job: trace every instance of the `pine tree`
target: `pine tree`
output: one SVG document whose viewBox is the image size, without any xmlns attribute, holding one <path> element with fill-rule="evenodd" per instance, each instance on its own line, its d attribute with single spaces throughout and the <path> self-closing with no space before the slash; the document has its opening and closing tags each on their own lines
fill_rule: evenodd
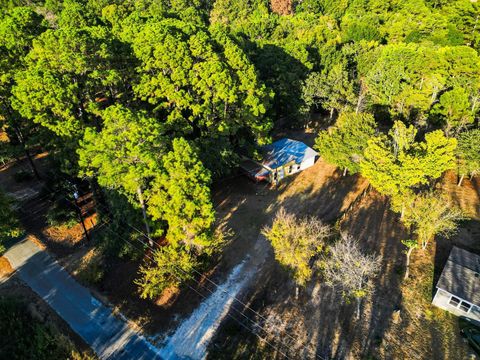
<svg viewBox="0 0 480 360">
<path fill-rule="evenodd" d="M 154 220 L 160 219 L 168 222 L 167 240 L 173 244 L 184 244 L 189 248 L 200 250 L 211 245 L 212 237 L 210 231 L 214 221 L 214 210 L 211 202 L 209 185 L 211 181 L 210 173 L 202 164 L 194 148 L 183 138 L 173 139 L 172 150 L 162 157 L 162 170 L 157 173 L 149 193 L 149 212 Z"/>
</svg>

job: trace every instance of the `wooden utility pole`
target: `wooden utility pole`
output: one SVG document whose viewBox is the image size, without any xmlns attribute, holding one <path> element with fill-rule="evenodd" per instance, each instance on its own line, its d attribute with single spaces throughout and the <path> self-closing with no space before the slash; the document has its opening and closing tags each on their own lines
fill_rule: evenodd
<svg viewBox="0 0 480 360">
<path fill-rule="evenodd" d="M 90 238 L 84 222 L 84 218 L 83 217 L 81 208 L 79 205 L 78 200 L 79 196 L 78 192 L 75 187 L 74 195 L 73 193 L 76 209 L 79 215 L 80 221 L 82 225 L 86 239 L 90 242 Z"/>
</svg>

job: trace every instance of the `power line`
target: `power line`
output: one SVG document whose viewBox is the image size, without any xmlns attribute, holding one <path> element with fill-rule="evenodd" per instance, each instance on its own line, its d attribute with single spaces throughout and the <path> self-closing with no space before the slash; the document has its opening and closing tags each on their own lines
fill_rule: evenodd
<svg viewBox="0 0 480 360">
<path fill-rule="evenodd" d="M 266 343 L 281 354 L 286 358 L 289 359 L 287 355 L 272 344 L 267 340 L 256 333 L 255 332 L 229 313 L 227 313 L 227 316 L 231 317 L 233 320 L 258 337 L 258 338 Z M 249 318 L 238 310 L 233 307 L 231 309 L 237 312 L 242 315 L 248 320 L 252 322 L 263 330 L 266 331 L 260 325 Z M 204 301 L 207 297 L 199 292 L 199 291 L 188 284 L 186 284 L 189 288 L 199 295 Z M 143 250 L 134 245 L 134 243 L 126 238 L 119 236 L 119 238 L 129 243 L 137 249 Z M 148 253 L 143 254 L 153 262 L 155 261 Z M 172 273 L 172 274 L 179 282 L 184 283 L 177 275 Z M 118 234 L 108 228 L 104 228 L 109 231 L 113 234 L 118 236 Z M 212 295 L 213 291 L 205 287 Z M 198 285 L 202 286 L 202 284 L 194 280 Z M 179 268 L 179 269 L 185 273 L 184 269 Z M 147 243 L 141 243 L 145 245 Z"/>
<path fill-rule="evenodd" d="M 221 290 L 224 293 L 250 311 L 266 322 L 266 318 L 236 297 L 225 290 Z M 132 229 L 150 241 L 154 242 L 152 238 L 148 236 L 143 232 L 127 222 L 123 221 L 121 225 L 125 230 L 125 225 Z M 220 286 L 212 280 L 194 268 L 192 268 L 193 272 L 199 275 L 217 288 L 220 289 Z M 233 306 L 232 309 L 239 313 L 248 320 L 252 322 L 262 330 L 267 333 L 268 333 L 265 328 L 236 309 Z M 138 239 L 146 247 L 153 252 L 157 250 L 163 251 L 161 247 L 156 249 L 149 244 Z M 285 330 L 278 329 L 274 324 L 273 327 L 277 328 L 281 333 L 285 333 L 291 340 L 296 341 L 296 339 Z M 109 210 L 101 204 L 96 203 L 97 208 L 103 208 L 108 214 Z M 184 273 L 187 272 L 174 264 L 171 264 L 177 269 Z M 205 286 L 198 281 L 193 279 L 192 279 L 198 286 Z M 61 172 L 60 174 L 69 184 L 71 180 L 66 178 Z M 59 189 L 51 193 L 58 193 L 61 191 L 67 191 L 64 189 Z M 318 354 L 314 354 L 317 358 L 324 360 L 324 358 Z M 105 217 L 111 221 L 114 220 L 104 213 Z M 155 261 L 147 254 L 143 254 L 147 256 L 151 261 Z M 118 236 L 118 234 L 113 232 L 107 227 L 106 229 Z M 64 196 L 63 196 L 67 201 L 71 202 L 71 200 Z M 108 225 L 109 224 L 103 221 L 98 221 L 104 224 Z M 205 287 L 210 293 L 214 293 L 206 287 Z M 133 246 L 132 242 L 128 241 L 129 244 Z M 177 278 L 181 283 L 182 281 L 178 277 Z M 281 345 L 285 345 L 282 341 Z M 281 354 L 288 358 L 285 354 Z M 120 237 L 121 239 L 125 240 L 124 238 Z M 281 353 L 277 348 L 277 350 Z"/>
</svg>

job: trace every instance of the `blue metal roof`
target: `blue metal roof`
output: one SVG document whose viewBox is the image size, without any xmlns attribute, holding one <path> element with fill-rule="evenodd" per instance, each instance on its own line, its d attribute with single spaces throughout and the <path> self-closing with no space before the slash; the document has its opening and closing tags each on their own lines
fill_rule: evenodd
<svg viewBox="0 0 480 360">
<path fill-rule="evenodd" d="M 286 138 L 284 138 L 261 148 L 264 155 L 262 162 L 263 165 L 273 169 L 280 167 L 293 161 L 298 164 L 309 158 L 314 157 L 319 154 L 302 142 Z"/>
</svg>

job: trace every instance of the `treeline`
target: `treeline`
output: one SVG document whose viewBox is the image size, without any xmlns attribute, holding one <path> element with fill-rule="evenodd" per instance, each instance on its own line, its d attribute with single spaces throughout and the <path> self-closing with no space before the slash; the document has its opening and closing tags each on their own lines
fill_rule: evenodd
<svg viewBox="0 0 480 360">
<path fill-rule="evenodd" d="M 217 250 L 220 239 L 213 233 L 214 213 L 210 197 L 210 182 L 227 174 L 237 164 L 239 148 L 250 152 L 256 144 L 268 142 L 273 127 L 302 127 L 309 123 L 311 112 L 323 113 L 337 122 L 328 134 L 322 134 L 318 145 L 324 158 L 351 171 L 369 172 L 366 165 L 360 165 L 362 158 L 375 163 L 377 151 L 392 152 L 391 164 L 382 168 L 388 173 L 393 165 L 403 176 L 420 177 L 420 181 L 391 180 L 400 187 L 407 187 L 414 193 L 457 159 L 452 153 L 461 148 L 462 174 L 477 172 L 472 147 L 478 144 L 478 134 L 467 129 L 477 126 L 480 95 L 480 43 L 479 4 L 468 0 L 442 1 L 252 0 L 154 0 L 128 1 L 98 0 L 38 1 L 2 0 L 0 27 L 0 117 L 13 143 L 28 155 L 34 146 L 49 151 L 57 169 L 68 176 L 88 178 L 103 207 L 107 209 L 112 228 L 120 231 L 120 222 L 143 223 L 143 231 L 152 239 L 164 238 L 166 245 L 154 255 L 157 266 L 141 268 L 145 277 L 140 282 L 144 296 L 155 297 L 164 287 L 190 277 L 192 266 Z M 408 156 L 430 161 L 431 152 L 448 159 L 438 169 L 433 164 L 428 174 L 413 174 L 410 167 L 399 164 Z M 395 122 L 393 137 L 401 130 L 407 138 L 396 144 L 377 130 Z M 130 251 L 111 235 L 108 240 L 119 254 Z M 376 175 L 366 175 L 374 185 Z"/>
</svg>

